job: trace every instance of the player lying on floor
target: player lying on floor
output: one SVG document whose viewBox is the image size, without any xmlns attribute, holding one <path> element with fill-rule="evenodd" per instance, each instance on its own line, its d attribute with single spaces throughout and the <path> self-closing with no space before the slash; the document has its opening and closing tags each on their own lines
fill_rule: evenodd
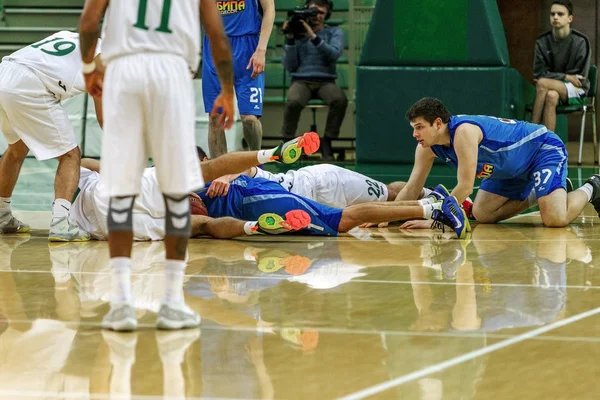
<svg viewBox="0 0 600 400">
<path fill-rule="evenodd" d="M 309 133 L 270 150 L 230 153 L 214 159 L 201 162 L 202 173 L 205 180 L 210 180 L 228 173 L 233 173 L 245 170 L 254 165 L 271 161 L 281 161 L 285 163 L 291 163 L 297 160 L 302 153 L 311 154 L 317 150 L 319 145 L 318 135 Z M 72 217 L 80 226 L 91 234 L 92 238 L 99 240 L 106 240 L 108 232 L 106 224 L 109 200 L 100 184 L 100 162 L 92 159 L 83 159 L 77 194 L 73 202 Z M 155 168 L 146 168 L 143 174 L 140 195 L 136 197 L 133 209 L 134 240 L 163 240 L 165 231 L 164 226 L 165 205 L 163 197 L 159 188 Z M 199 148 L 199 158 L 205 160 L 206 156 Z"/>
<path fill-rule="evenodd" d="M 278 183 L 289 192 L 318 202 L 333 207 L 342 208 L 352 205 L 370 202 L 377 202 L 394 201 L 407 182 L 399 181 L 386 184 L 354 171 L 331 164 L 319 164 L 303 167 L 296 170 L 291 169 L 284 173 L 272 173 L 257 167 L 252 167 L 241 174 L 227 175 L 219 178 L 212 182 L 207 192 L 208 197 L 221 196 L 227 194 L 230 182 L 234 180 L 242 174 L 254 178 L 262 178 Z M 418 199 L 429 199 L 422 201 L 422 205 L 441 200 L 449 195 L 449 191 L 442 185 L 438 185 L 434 188 L 423 188 Z M 473 202 L 469 198 L 463 204 L 463 208 L 468 207 Z"/>
<path fill-rule="evenodd" d="M 244 220 L 266 222 L 261 216 L 269 213 L 281 216 L 302 211 L 310 216 L 310 222 L 306 228 L 292 227 L 301 234 L 335 236 L 339 233 L 346 232 L 366 222 L 379 222 L 419 218 L 432 219 L 453 229 L 459 238 L 463 238 L 470 229 L 470 225 L 456 199 L 450 195 L 441 202 L 423 205 L 417 201 L 379 203 L 375 202 L 357 204 L 343 208 L 333 208 L 304 197 L 290 193 L 279 184 L 263 178 L 252 178 L 243 175 L 231 182 L 226 195 L 211 198 L 207 195 L 210 186 L 197 193 L 203 204 L 195 204 L 191 211 L 196 214 L 205 214 L 212 218 L 227 217 Z M 221 232 L 222 237 L 228 234 Z"/>
</svg>

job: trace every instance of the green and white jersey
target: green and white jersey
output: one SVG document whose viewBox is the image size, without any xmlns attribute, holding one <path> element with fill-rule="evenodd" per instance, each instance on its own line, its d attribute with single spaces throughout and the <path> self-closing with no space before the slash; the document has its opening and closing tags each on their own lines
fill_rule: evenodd
<svg viewBox="0 0 600 400">
<path fill-rule="evenodd" d="M 44 39 L 23 48 L 3 58 L 3 61 L 11 61 L 28 67 L 36 74 L 50 92 L 59 100 L 64 100 L 86 91 L 82 73 L 82 64 L 79 46 L 79 34 L 68 31 L 60 31 Z M 101 41 L 96 50 L 96 54 L 100 53 Z"/>
<path fill-rule="evenodd" d="M 141 53 L 165 53 L 177 55 L 183 57 L 192 71 L 196 71 L 199 63 L 200 43 L 199 0 L 111 0 L 106 11 L 103 28 L 103 59 L 107 64 L 115 58 L 130 54 Z"/>
</svg>

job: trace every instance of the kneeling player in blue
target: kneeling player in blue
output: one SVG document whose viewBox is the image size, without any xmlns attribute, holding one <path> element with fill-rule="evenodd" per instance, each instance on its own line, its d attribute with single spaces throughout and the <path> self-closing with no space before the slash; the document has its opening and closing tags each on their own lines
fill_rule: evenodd
<svg viewBox="0 0 600 400">
<path fill-rule="evenodd" d="M 197 193 L 206 207 L 206 214 L 212 218 L 229 217 L 242 220 L 258 221 L 265 225 L 269 225 L 264 215 L 276 222 L 277 216 L 281 217 L 296 212 L 309 216 L 310 220 L 306 227 L 294 230 L 301 234 L 335 236 L 339 233 L 348 231 L 364 223 L 371 222 L 377 223 L 393 220 L 402 220 L 418 218 L 432 219 L 453 229 L 459 238 L 463 238 L 470 230 L 468 219 L 454 197 L 449 196 L 441 203 L 422 205 L 418 202 L 362 203 L 343 208 L 333 208 L 289 192 L 276 182 L 261 178 L 251 178 L 247 176 L 241 176 L 232 182 L 226 195 L 212 198 L 206 195 L 209 186 Z"/>
<path fill-rule="evenodd" d="M 413 170 L 405 187 L 400 192 L 396 200 L 412 200 L 417 198 L 432 167 L 435 158 L 439 157 L 453 167 L 458 169 L 457 176 L 458 183 L 451 193 L 460 203 L 473 192 L 475 177 L 483 179 L 472 208 L 472 215 L 478 222 L 493 223 L 509 218 L 538 203 L 543 224 L 549 227 L 563 227 L 578 217 L 589 201 L 593 204 L 596 211 L 600 211 L 600 175 L 592 175 L 582 187 L 567 194 L 567 152 L 563 143 L 557 135 L 543 126 L 521 121 L 485 116 L 465 115 L 452 116 L 439 100 L 432 98 L 423 98 L 413 105 L 405 115 L 413 128 L 413 136 L 418 142 Z"/>
</svg>

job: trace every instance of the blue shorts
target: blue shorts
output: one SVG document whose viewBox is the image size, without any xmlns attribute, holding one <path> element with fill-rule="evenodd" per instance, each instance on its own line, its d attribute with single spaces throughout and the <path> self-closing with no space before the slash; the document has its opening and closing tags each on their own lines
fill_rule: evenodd
<svg viewBox="0 0 600 400">
<path fill-rule="evenodd" d="M 536 195 L 536 199 L 545 196 L 560 188 L 566 189 L 567 165 L 567 152 L 563 142 L 555 134 L 551 134 L 544 142 L 534 158 L 532 165 L 529 169 L 529 175 L 510 179 L 496 179 L 492 178 L 484 179 L 481 184 L 480 189 L 492 193 L 514 200 L 524 201 L 529 195 L 532 189 L 535 189 Z"/>
<path fill-rule="evenodd" d="M 241 115 L 252 115 L 261 116 L 263 107 L 264 85 L 264 73 L 253 79 L 251 76 L 252 72 L 252 68 L 246 69 L 247 66 L 258 45 L 259 35 L 247 35 L 245 36 L 229 37 L 232 50 L 234 67 L 234 86 L 236 94 L 239 111 Z M 210 113 L 221 90 L 220 82 L 211 56 L 209 39 L 205 36 L 203 49 L 202 84 L 203 99 L 206 113 Z"/>
<path fill-rule="evenodd" d="M 252 221 L 258 220 L 261 215 L 267 213 L 275 213 L 283 216 L 288 212 L 294 210 L 304 210 L 311 216 L 311 226 L 296 233 L 300 234 L 322 236 L 337 236 L 343 210 L 327 206 L 291 193 L 267 193 L 261 191 L 253 195 L 251 194 L 243 198 L 243 215 L 244 219 Z"/>
</svg>

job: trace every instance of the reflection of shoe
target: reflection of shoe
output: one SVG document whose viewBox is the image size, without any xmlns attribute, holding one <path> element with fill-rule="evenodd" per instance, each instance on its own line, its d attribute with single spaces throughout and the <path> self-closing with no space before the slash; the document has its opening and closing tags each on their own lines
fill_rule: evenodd
<svg viewBox="0 0 600 400">
<path fill-rule="evenodd" d="M 467 231 L 465 239 L 448 241 L 446 246 L 451 246 L 451 254 L 446 248 L 442 248 L 439 254 L 431 261 L 437 265 L 440 265 L 441 270 L 444 279 L 451 280 L 456 279 L 456 271 L 465 263 L 467 255 L 466 249 L 471 237 L 471 233 Z"/>
<path fill-rule="evenodd" d="M 276 254 L 279 252 L 272 253 L 270 252 L 264 255 L 259 255 L 256 257 L 258 262 L 258 269 L 263 272 L 268 273 L 274 273 L 284 267 L 287 273 L 291 275 L 300 275 L 306 272 L 311 267 L 311 260 L 307 257 L 296 255 L 291 255 L 287 253 Z"/>
<path fill-rule="evenodd" d="M 135 360 L 136 347 L 138 335 L 137 333 L 127 334 L 122 334 L 114 332 L 102 331 L 102 337 L 110 349 L 110 358 L 112 364 L 123 363 L 133 364 Z"/>
<path fill-rule="evenodd" d="M 168 330 L 190 328 L 198 327 L 200 325 L 201 317 L 184 303 L 179 304 L 169 303 L 162 303 L 158 315 L 156 323 L 157 328 Z"/>
<path fill-rule="evenodd" d="M 313 350 L 317 347 L 319 340 L 319 335 L 318 331 L 314 330 L 306 330 L 302 331 L 301 329 L 293 328 L 281 328 L 280 335 L 283 339 L 299 347 L 304 351 L 309 351 Z"/>
<path fill-rule="evenodd" d="M 117 331 L 134 331 L 137 327 L 137 321 L 134 308 L 129 304 L 123 303 L 119 304 L 111 305 L 110 310 L 102 320 L 102 328 Z"/>
<path fill-rule="evenodd" d="M 258 224 L 254 227 L 258 232 L 266 234 L 278 234 L 293 231 L 297 231 L 308 227 L 311 221 L 310 215 L 306 212 L 302 210 L 293 210 L 286 213 L 284 217 L 274 213 L 267 213 L 260 216 L 258 220 Z"/>
<path fill-rule="evenodd" d="M 184 356 L 188 348 L 200 337 L 201 333 L 200 329 L 192 329 L 190 330 L 177 331 L 171 332 L 157 331 L 155 335 L 161 360 L 165 362 L 176 364 L 180 364 L 183 362 Z"/>
<path fill-rule="evenodd" d="M 274 160 L 288 164 L 296 162 L 300 158 L 302 154 L 312 154 L 318 150 L 320 143 L 320 137 L 314 132 L 310 132 L 281 144 L 274 153 L 273 156 Z"/>
<path fill-rule="evenodd" d="M 593 192 L 592 197 L 590 201 L 594 207 L 599 216 L 600 216 L 600 175 L 598 174 L 594 174 L 584 183 L 589 183 L 592 187 L 593 188 Z"/>
<path fill-rule="evenodd" d="M 24 223 L 15 218 L 10 211 L 0 214 L 0 234 L 25 233 L 30 232 L 30 225 Z"/>
<path fill-rule="evenodd" d="M 90 234 L 80 229 L 78 226 L 71 223 L 68 217 L 63 217 L 59 218 L 53 218 L 50 226 L 49 241 L 56 242 L 82 242 L 90 240 Z"/>
<path fill-rule="evenodd" d="M 433 188 L 432 191 L 427 197 L 431 198 L 434 202 L 440 201 L 449 196 L 451 195 L 445 186 L 441 184 L 440 184 Z"/>
<path fill-rule="evenodd" d="M 434 210 L 432 214 L 432 219 L 438 222 L 437 226 L 441 226 L 443 231 L 443 225 L 451 227 L 459 238 L 461 239 L 465 238 L 467 232 L 471 231 L 470 225 L 465 212 L 458 204 L 456 198 L 451 196 L 444 199 L 441 210 Z"/>
</svg>

